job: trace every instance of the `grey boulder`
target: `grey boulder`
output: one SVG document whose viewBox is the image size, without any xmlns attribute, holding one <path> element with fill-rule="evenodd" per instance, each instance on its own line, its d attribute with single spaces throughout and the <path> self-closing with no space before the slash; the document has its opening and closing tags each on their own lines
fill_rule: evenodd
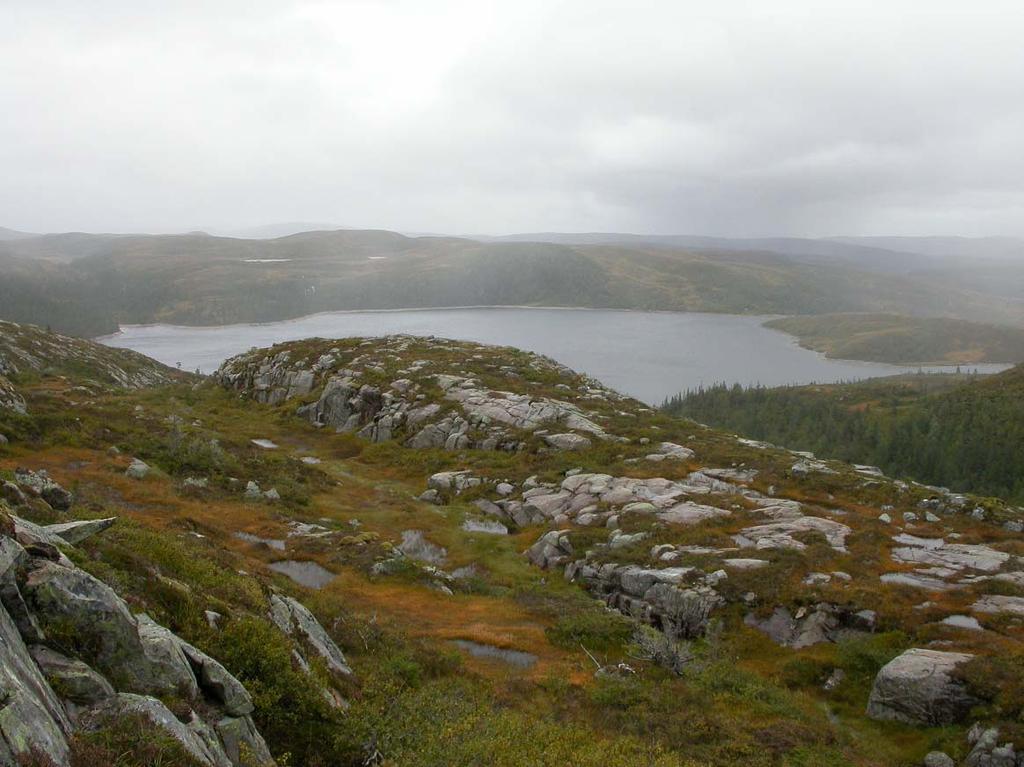
<svg viewBox="0 0 1024 767">
<path fill-rule="evenodd" d="M 80 660 L 69 658 L 54 650 L 42 645 L 34 645 L 28 648 L 33 658 L 52 687 L 59 690 L 63 699 L 79 705 L 92 705 L 112 697 L 117 693 L 105 678 Z"/>
<path fill-rule="evenodd" d="M 974 656 L 967 654 L 924 649 L 910 649 L 885 665 L 877 674 L 868 702 L 867 713 L 872 719 L 893 720 L 918 725 L 947 725 L 960 720 L 976 702 L 967 692 L 962 683 L 955 679 L 952 673 L 957 666 L 970 660 Z"/>
</svg>

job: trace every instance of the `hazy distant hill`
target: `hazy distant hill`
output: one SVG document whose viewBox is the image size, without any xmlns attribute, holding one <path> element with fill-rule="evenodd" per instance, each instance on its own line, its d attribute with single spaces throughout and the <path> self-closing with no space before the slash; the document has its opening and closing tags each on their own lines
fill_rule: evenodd
<svg viewBox="0 0 1024 767">
<path fill-rule="evenodd" d="M 1024 238 L 1006 237 L 982 237 L 978 238 L 933 236 L 929 237 L 879 237 L 842 237 L 830 238 L 835 242 L 886 249 L 906 251 L 930 256 L 960 258 L 989 259 L 1024 258 Z"/>
<path fill-rule="evenodd" d="M 979 321 L 1024 325 L 1024 304 L 1014 297 L 935 272 L 902 273 L 865 263 L 871 249 L 832 243 L 828 247 L 863 258 L 783 254 L 762 249 L 736 251 L 664 244 L 563 244 L 547 242 L 486 242 L 454 237 L 410 237 L 378 229 L 306 232 L 268 240 L 219 237 L 203 233 L 176 235 L 126 235 L 56 234 L 0 242 L 0 318 L 49 324 L 65 332 L 87 334 L 112 331 L 118 323 L 169 322 L 200 325 L 280 320 L 328 310 L 485 305 L 536 305 L 768 314 L 814 314 L 832 312 L 885 312 L 924 316 L 944 315 Z"/>
<path fill-rule="evenodd" d="M 890 314 L 826 314 L 822 315 L 786 317 L 770 321 L 765 325 L 797 336 L 802 346 L 825 353 L 827 357 L 909 364 L 968 364 L 982 362 L 998 362 L 1016 364 L 1024 361 L 1024 328 L 991 325 L 955 319 L 912 317 Z"/>
<path fill-rule="evenodd" d="M 38 236 L 28 233 L 0 227 L 0 241 L 17 240 Z"/>
<path fill-rule="evenodd" d="M 481 241 L 500 242 L 547 242 L 570 245 L 602 245 L 653 246 L 666 248 L 740 252 L 762 251 L 777 253 L 812 262 L 845 262 L 851 266 L 889 272 L 905 272 L 934 265 L 935 259 L 917 251 L 867 242 L 848 242 L 842 238 L 820 239 L 782 237 L 752 238 L 731 238 L 688 235 L 644 235 L 624 233 L 526 233 L 494 237 L 478 237 Z"/>
<path fill-rule="evenodd" d="M 335 224 L 319 222 L 281 222 L 256 226 L 231 229 L 212 229 L 212 233 L 217 235 L 245 239 L 269 239 L 282 237 L 305 232 L 338 230 L 350 228 Z"/>
</svg>

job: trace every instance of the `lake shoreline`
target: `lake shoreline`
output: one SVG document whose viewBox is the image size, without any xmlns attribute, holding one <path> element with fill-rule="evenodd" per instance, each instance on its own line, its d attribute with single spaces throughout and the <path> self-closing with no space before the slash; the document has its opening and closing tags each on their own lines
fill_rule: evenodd
<svg viewBox="0 0 1024 767">
<path fill-rule="evenodd" d="M 304 338 L 380 337 L 386 335 L 431 336 L 527 350 L 550 357 L 621 392 L 654 406 L 683 391 L 722 383 L 771 386 L 835 383 L 931 370 L 950 373 L 955 366 L 895 365 L 881 362 L 836 360 L 801 346 L 792 334 L 763 326 L 773 315 L 748 315 L 560 307 L 490 307 L 323 312 L 289 320 L 216 326 L 188 326 L 157 324 L 124 326 L 119 333 L 100 340 L 107 345 L 132 349 L 172 366 L 209 373 L 230 357 L 251 349 Z M 977 365 L 979 372 L 997 372 L 1007 366 Z"/>
<path fill-rule="evenodd" d="M 779 314 L 739 314 L 728 312 L 689 312 L 673 310 L 555 306 L 525 305 L 467 305 L 463 306 L 418 307 L 383 309 L 360 309 L 328 310 L 286 319 L 213 325 L 191 325 L 164 323 L 120 324 L 118 332 L 93 337 L 88 340 L 100 342 L 123 335 L 125 329 L 131 330 L 158 327 L 195 331 L 228 329 L 239 327 L 264 327 L 300 322 L 318 317 L 351 314 L 384 314 L 422 312 L 435 312 L 477 310 L 524 310 L 590 312 L 611 312 L 631 314 L 642 314 L 718 316 L 760 318 L 765 322 L 787 316 Z M 789 335 L 783 331 L 776 331 Z"/>
</svg>

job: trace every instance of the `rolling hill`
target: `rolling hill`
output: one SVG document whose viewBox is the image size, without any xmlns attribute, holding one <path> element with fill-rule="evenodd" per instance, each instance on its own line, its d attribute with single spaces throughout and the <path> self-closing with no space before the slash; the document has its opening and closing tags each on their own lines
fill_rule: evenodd
<svg viewBox="0 0 1024 767">
<path fill-rule="evenodd" d="M 1004 326 L 996 326 L 946 318 L 926 318 L 887 314 L 828 314 L 782 318 L 769 321 L 765 326 L 797 336 L 801 345 L 834 358 L 923 365 L 992 362 L 1015 364 L 1024 361 L 1024 329 Z"/>
<path fill-rule="evenodd" d="M 110 332 L 123 323 L 168 322 L 201 325 L 282 320 L 328 310 L 414 308 L 480 305 L 533 305 L 760 314 L 812 314 L 830 312 L 888 312 L 924 316 L 940 313 L 968 320 L 1024 325 L 1024 305 L 1013 297 L 995 295 L 983 286 L 969 287 L 941 275 L 896 273 L 850 265 L 851 261 L 759 251 L 705 250 L 644 244 L 564 244 L 537 242 L 486 242 L 454 237 L 408 237 L 384 230 L 307 232 L 269 240 L 227 238 L 198 233 L 179 235 L 95 235 L 71 233 L 0 242 L 0 318 L 47 323 L 60 330 L 87 336 Z"/>
</svg>

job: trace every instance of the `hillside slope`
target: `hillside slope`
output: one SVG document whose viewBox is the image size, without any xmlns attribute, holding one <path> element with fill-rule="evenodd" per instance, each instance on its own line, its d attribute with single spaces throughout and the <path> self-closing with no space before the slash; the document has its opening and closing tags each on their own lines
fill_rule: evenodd
<svg viewBox="0 0 1024 767">
<path fill-rule="evenodd" d="M 764 325 L 796 336 L 803 347 L 822 352 L 830 358 L 862 360 L 902 364 L 936 365 L 941 364 L 967 364 L 985 362 L 1019 363 L 1024 360 L 1024 329 L 1005 326 L 997 326 L 945 318 L 912 317 L 890 314 L 826 314 L 817 316 L 789 317 L 769 321 Z"/>
<path fill-rule="evenodd" d="M 485 305 L 529 305 L 774 314 L 884 311 L 920 315 L 934 314 L 937 306 L 948 316 L 1024 325 L 1024 306 L 1009 296 L 998 296 L 931 275 L 892 274 L 833 260 L 816 260 L 765 252 L 706 251 L 640 244 L 563 245 L 548 243 L 488 243 L 459 238 L 407 237 L 392 232 L 343 230 L 305 233 L 269 240 L 235 239 L 197 233 L 173 236 L 64 234 L 0 242 L 0 311 L 8 320 L 48 322 L 59 330 L 81 334 L 109 332 L 117 323 L 165 322 L 200 325 L 281 320 L 329 310 L 410 308 Z"/>
<path fill-rule="evenodd" d="M 678 397 L 667 403 L 668 411 L 759 439 L 764 439 L 844 460 L 876 464 L 892 474 L 972 492 L 1024 501 L 1024 366 L 1018 366 L 1000 374 L 977 378 L 970 375 L 926 375 L 876 379 L 850 384 L 748 389 L 718 387 Z"/>
<path fill-rule="evenodd" d="M 252 695 L 251 720 L 273 756 L 290 765 L 555 764 L 676 767 L 699 765 L 915 765 L 931 750 L 987 758 L 993 742 L 1020 741 L 1024 583 L 1021 510 L 994 499 L 961 496 L 746 440 L 659 413 L 543 357 L 511 349 L 436 339 L 392 338 L 299 341 L 239 355 L 206 382 L 82 394 L 80 379 L 45 375 L 18 384 L 29 415 L 0 410 L 0 472 L 14 484 L 31 481 L 16 468 L 41 472 L 73 494 L 63 509 L 26 498 L 13 513 L 41 524 L 117 516 L 115 525 L 66 548 L 74 565 L 114 588 L 129 605 L 216 661 Z M 115 718 L 99 736 L 76 726 L 65 738 L 74 753 L 119 754 L 124 767 L 153 763 L 167 728 Z M 111 666 L 89 644 L 69 645 L 67 629 L 48 631 L 44 640 L 109 675 Z M 203 697 L 190 692 L 169 702 L 179 716 L 199 727 L 212 716 Z M 965 731 L 975 719 L 1000 730 L 980 746 L 968 744 Z"/>
</svg>

